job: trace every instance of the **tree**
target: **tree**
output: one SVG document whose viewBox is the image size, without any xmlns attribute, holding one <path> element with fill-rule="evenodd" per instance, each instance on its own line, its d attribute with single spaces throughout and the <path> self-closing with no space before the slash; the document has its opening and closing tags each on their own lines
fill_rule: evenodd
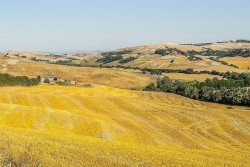
<svg viewBox="0 0 250 167">
<path fill-rule="evenodd" d="M 152 83 L 150 84 L 144 88 L 144 91 L 156 91 L 156 87 L 154 83 Z"/>
<path fill-rule="evenodd" d="M 119 62 L 119 63 L 123 64 L 127 63 L 131 61 L 133 61 L 137 59 L 136 57 L 129 57 L 124 59 L 123 57 Z"/>
<path fill-rule="evenodd" d="M 49 79 L 47 77 L 44 81 L 44 83 L 50 83 Z"/>
<path fill-rule="evenodd" d="M 37 77 L 37 79 L 40 83 L 41 82 L 41 78 L 39 74 Z"/>
<path fill-rule="evenodd" d="M 159 54 L 159 55 L 163 56 L 167 55 L 167 53 L 166 49 L 157 49 L 155 52 L 155 54 Z"/>
</svg>

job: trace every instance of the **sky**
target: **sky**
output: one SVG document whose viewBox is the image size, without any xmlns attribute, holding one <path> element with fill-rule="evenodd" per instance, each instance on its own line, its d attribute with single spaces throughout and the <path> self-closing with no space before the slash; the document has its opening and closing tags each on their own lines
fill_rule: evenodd
<svg viewBox="0 0 250 167">
<path fill-rule="evenodd" d="M 184 43 L 192 43 L 211 42 L 241 39 L 250 39 L 250 0 L 0 0 L 0 51 L 33 51 L 56 52 L 93 51 L 106 51 L 131 46 L 158 44 L 167 42 Z"/>
</svg>

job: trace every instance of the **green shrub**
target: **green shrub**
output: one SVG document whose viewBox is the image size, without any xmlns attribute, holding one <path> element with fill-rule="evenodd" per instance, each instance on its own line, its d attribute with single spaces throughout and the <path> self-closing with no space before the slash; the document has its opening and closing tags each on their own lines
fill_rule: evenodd
<svg viewBox="0 0 250 167">
<path fill-rule="evenodd" d="M 119 62 L 119 63 L 123 64 L 133 61 L 137 59 L 136 57 L 129 57 L 125 59 L 122 58 Z"/>
<path fill-rule="evenodd" d="M 39 80 L 36 78 L 29 78 L 26 76 L 14 76 L 7 74 L 0 74 L 0 86 L 32 86 L 37 85 L 39 84 Z"/>
</svg>

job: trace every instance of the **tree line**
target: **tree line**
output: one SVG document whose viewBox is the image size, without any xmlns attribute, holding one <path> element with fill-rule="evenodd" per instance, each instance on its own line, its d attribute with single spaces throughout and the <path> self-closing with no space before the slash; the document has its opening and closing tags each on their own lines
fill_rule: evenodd
<svg viewBox="0 0 250 167">
<path fill-rule="evenodd" d="M 106 64 L 114 61 L 121 60 L 123 59 L 122 55 L 128 54 L 132 52 L 131 50 L 124 50 L 120 51 L 116 51 L 108 52 L 103 52 L 101 53 L 102 57 L 96 60 L 96 62 Z"/>
<path fill-rule="evenodd" d="M 209 48 L 208 48 L 205 50 L 200 52 L 192 50 L 191 51 L 187 51 L 184 55 L 190 55 L 188 56 L 194 55 L 211 56 L 216 56 L 220 58 L 225 57 L 233 57 L 237 56 L 246 57 L 250 57 L 250 50 L 248 49 L 230 49 L 225 51 L 223 50 L 213 50 Z"/>
<path fill-rule="evenodd" d="M 120 64 L 124 64 L 135 60 L 138 58 L 135 57 L 130 57 L 126 58 L 124 59 L 123 57 L 119 62 Z"/>
<path fill-rule="evenodd" d="M 206 48 L 206 50 L 200 51 L 190 50 L 186 51 L 182 51 L 176 48 L 170 48 L 166 47 L 168 48 L 163 48 L 157 49 L 155 50 L 155 54 L 158 54 L 162 56 L 171 55 L 177 54 L 185 56 L 193 56 L 197 55 L 208 56 L 216 56 L 220 58 L 225 57 L 233 57 L 237 56 L 246 57 L 250 57 L 250 49 L 237 49 L 219 50 L 213 50 L 209 48 Z"/>
<path fill-rule="evenodd" d="M 0 86 L 34 86 L 39 84 L 39 80 L 36 78 L 29 78 L 26 76 L 13 76 L 9 74 L 0 74 Z"/>
<path fill-rule="evenodd" d="M 250 106 L 250 89 L 244 87 L 250 86 L 250 76 L 244 79 L 236 80 L 231 79 L 223 80 L 225 79 L 219 80 L 216 78 L 212 79 L 208 79 L 204 82 L 196 82 L 198 81 L 186 82 L 177 80 L 173 80 L 168 77 L 158 79 L 156 84 L 152 83 L 144 88 L 144 91 L 157 91 L 173 93 L 190 98 L 197 100 L 212 102 L 217 103 L 236 105 L 243 105 Z"/>
<path fill-rule="evenodd" d="M 250 40 L 242 39 L 240 39 L 235 41 L 231 40 L 229 42 L 243 43 L 250 43 Z M 192 44 L 179 44 L 182 45 L 190 45 L 199 46 L 210 45 L 214 43 L 200 43 L 194 44 L 190 43 Z M 224 43 L 227 41 L 222 41 L 220 42 L 215 42 L 218 43 Z"/>
<path fill-rule="evenodd" d="M 224 78 L 232 79 L 236 80 L 248 78 L 250 77 L 250 75 L 249 73 L 245 73 L 229 72 L 230 71 L 224 72 L 220 72 L 215 70 L 209 71 L 205 70 L 201 71 L 196 71 L 192 68 L 184 69 L 156 69 L 142 68 L 144 69 L 140 69 L 143 73 L 148 72 L 153 75 L 162 75 L 162 73 L 176 73 L 193 74 L 206 74 L 222 76 Z"/>
<path fill-rule="evenodd" d="M 180 50 L 176 48 L 171 48 L 165 47 L 167 48 L 163 48 L 157 49 L 155 50 L 155 54 L 158 54 L 162 56 L 171 55 L 175 54 L 186 55 L 186 53 L 185 52 Z"/>
<path fill-rule="evenodd" d="M 240 68 L 238 66 L 233 64 L 229 64 L 228 62 L 220 60 L 217 56 L 216 58 L 214 57 L 210 57 L 209 59 L 213 61 L 219 62 L 220 63 L 224 65 L 230 66 L 236 68 Z"/>
<path fill-rule="evenodd" d="M 230 71 L 225 72 L 221 72 L 214 70 L 210 71 L 204 70 L 200 71 L 196 71 L 192 68 L 182 69 L 161 69 L 143 68 L 129 66 L 119 65 L 106 65 L 102 64 L 98 65 L 87 65 L 89 66 L 78 64 L 62 64 L 60 65 L 65 65 L 79 67 L 84 67 L 103 68 L 119 68 L 124 69 L 139 70 L 143 73 L 142 74 L 150 73 L 152 75 L 161 75 L 164 73 L 175 73 L 194 74 L 206 74 L 222 76 L 223 78 L 234 79 L 236 80 L 248 77 L 249 75 L 249 73 L 245 73 L 229 72 Z"/>
<path fill-rule="evenodd" d="M 96 60 L 96 62 L 105 64 L 110 63 L 114 61 L 121 60 L 122 59 L 122 55 L 109 55 L 105 56 Z"/>
<path fill-rule="evenodd" d="M 250 43 L 250 40 L 241 39 L 239 40 L 234 41 L 237 43 Z"/>
<path fill-rule="evenodd" d="M 225 72 L 221 72 L 214 70 L 210 71 L 204 70 L 200 71 L 196 71 L 192 68 L 182 69 L 161 69 L 143 68 L 129 66 L 117 65 L 89 65 L 89 66 L 77 64 L 66 64 L 70 66 L 82 67 L 86 67 L 101 68 L 119 68 L 124 69 L 139 70 L 143 73 L 142 74 L 150 73 L 152 75 L 161 75 L 164 73 L 175 73 L 194 74 L 206 74 L 222 76 L 223 78 L 234 79 L 236 80 L 248 77 L 250 75 L 249 73 L 245 73 L 229 72 L 230 71 Z"/>
</svg>

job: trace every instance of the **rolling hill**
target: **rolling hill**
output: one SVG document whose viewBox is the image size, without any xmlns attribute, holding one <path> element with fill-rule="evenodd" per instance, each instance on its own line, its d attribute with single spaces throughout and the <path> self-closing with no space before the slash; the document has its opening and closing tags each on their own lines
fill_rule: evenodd
<svg viewBox="0 0 250 167">
<path fill-rule="evenodd" d="M 134 67 L 144 68 L 163 69 L 183 69 L 192 68 L 198 71 L 206 70 L 210 71 L 214 70 L 222 72 L 229 71 L 241 72 L 245 72 L 247 69 L 236 68 L 231 66 L 225 65 L 220 62 L 211 60 L 210 58 L 216 55 L 211 56 L 207 56 L 195 55 L 201 59 L 199 60 L 190 60 L 188 56 L 183 55 L 179 53 L 180 51 L 184 52 L 191 51 L 195 51 L 200 52 L 209 49 L 222 51 L 230 49 L 250 49 L 250 44 L 248 43 L 223 42 L 222 43 L 206 44 L 201 46 L 188 44 L 189 45 L 181 45 L 173 43 L 167 43 L 159 45 L 152 45 L 132 47 L 125 48 L 119 49 L 113 52 L 113 56 L 120 52 L 125 51 L 130 51 L 127 53 L 122 55 L 124 59 L 131 57 L 135 57 L 136 59 L 128 62 L 124 64 L 119 63 L 119 61 L 113 61 L 109 63 L 105 63 L 106 66 L 115 66 L 120 65 Z M 101 53 L 93 55 L 85 56 L 81 62 L 82 65 L 87 66 L 99 65 L 103 63 L 96 61 L 104 56 Z M 177 49 L 177 52 L 173 50 L 173 53 L 163 56 L 154 53 L 158 49 L 165 49 L 167 48 L 171 50 Z M 237 65 L 238 63 L 233 64 Z"/>
<path fill-rule="evenodd" d="M 133 70 L 122 70 L 112 69 L 90 68 L 76 67 L 61 65 L 49 64 L 42 62 L 27 61 L 18 59 L 10 58 L 0 58 L 0 71 L 4 73 L 8 73 L 14 75 L 24 75 L 32 77 L 35 77 L 39 75 L 42 76 L 54 75 L 60 78 L 65 79 L 69 79 L 77 81 L 80 84 L 88 84 L 86 83 L 94 84 L 98 84 L 116 87 L 121 88 L 129 88 L 127 89 L 136 88 L 142 88 L 155 80 L 155 77 L 151 76 L 142 75 L 141 72 Z"/>
<path fill-rule="evenodd" d="M 196 101 L 172 94 L 148 92 L 132 91 L 98 85 L 92 85 L 88 87 L 73 87 L 40 85 L 36 87 L 0 87 L 0 133 L 1 137 L 0 146 L 3 154 L 11 153 L 16 161 L 22 161 L 23 157 L 33 158 L 32 163 L 38 163 L 44 166 L 88 166 L 92 165 L 101 166 L 222 166 L 247 166 L 250 162 L 250 136 L 249 107 L 229 107 L 222 105 Z"/>
<path fill-rule="evenodd" d="M 123 63 L 119 62 L 121 60 L 113 60 L 110 62 L 105 63 L 101 62 L 98 62 L 98 60 L 104 57 L 103 52 L 86 52 L 71 54 L 49 54 L 33 52 L 13 52 L 15 51 L 0 52 L 0 57 L 5 58 L 14 59 L 12 58 L 24 61 L 42 62 L 49 63 L 66 64 L 86 66 L 98 66 L 102 65 L 109 66 L 115 66 L 119 65 L 133 67 L 143 68 L 164 69 L 183 69 L 192 68 L 197 71 L 201 71 L 206 70 L 210 71 L 214 70 L 222 72 L 231 71 L 240 72 L 246 72 L 248 67 L 249 67 L 248 58 L 236 57 L 228 57 L 220 58 L 219 60 L 230 63 L 226 65 L 221 62 L 211 59 L 212 57 L 216 57 L 216 54 L 212 54 L 211 56 L 203 56 L 198 54 L 192 57 L 196 59 L 190 59 L 190 56 L 184 55 L 179 52 L 184 52 L 193 51 L 200 52 L 209 50 L 218 51 L 224 51 L 228 50 L 239 49 L 243 50 L 245 49 L 250 50 L 250 43 L 235 42 L 229 41 L 227 42 L 221 42 L 205 44 L 184 44 L 166 43 L 158 45 L 151 45 L 131 47 L 123 48 L 115 50 L 116 51 L 106 52 L 113 56 L 121 53 L 122 59 L 127 60 Z M 162 56 L 154 53 L 160 49 L 167 49 L 172 51 L 166 55 Z M 231 64 L 235 65 L 240 67 L 238 68 L 229 65 Z M 129 60 L 130 56 L 134 58 L 133 60 Z"/>
</svg>

